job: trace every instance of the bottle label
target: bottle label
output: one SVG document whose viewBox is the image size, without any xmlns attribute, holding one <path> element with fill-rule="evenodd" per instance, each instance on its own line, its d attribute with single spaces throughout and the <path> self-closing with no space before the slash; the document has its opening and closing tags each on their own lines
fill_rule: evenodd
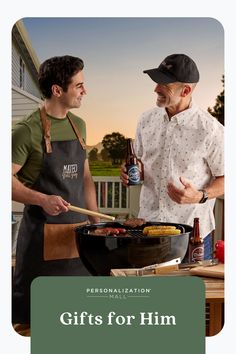
<svg viewBox="0 0 236 354">
<path fill-rule="evenodd" d="M 139 166 L 133 165 L 127 167 L 127 171 L 129 178 L 129 184 L 139 184 L 140 182 L 140 171 L 138 167 Z"/>
<path fill-rule="evenodd" d="M 191 246 L 190 261 L 193 262 L 204 260 L 204 246 L 196 246 L 194 249 L 194 247 L 192 248 Z"/>
</svg>

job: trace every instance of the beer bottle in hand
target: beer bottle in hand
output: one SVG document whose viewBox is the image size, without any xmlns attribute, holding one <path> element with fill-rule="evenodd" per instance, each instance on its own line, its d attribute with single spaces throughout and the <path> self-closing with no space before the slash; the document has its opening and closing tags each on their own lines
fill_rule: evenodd
<svg viewBox="0 0 236 354">
<path fill-rule="evenodd" d="M 142 179 L 141 174 L 141 172 L 139 168 L 139 165 L 137 157 L 135 154 L 133 146 L 132 139 L 127 139 L 127 144 L 126 163 L 126 168 L 129 179 L 128 185 L 136 185 L 140 184 Z"/>
<path fill-rule="evenodd" d="M 194 218 L 194 223 L 193 227 L 192 236 L 190 239 L 189 246 L 189 262 L 191 263 L 195 263 L 195 262 L 204 260 L 204 245 L 203 240 L 200 235 L 199 222 L 199 218 Z"/>
</svg>

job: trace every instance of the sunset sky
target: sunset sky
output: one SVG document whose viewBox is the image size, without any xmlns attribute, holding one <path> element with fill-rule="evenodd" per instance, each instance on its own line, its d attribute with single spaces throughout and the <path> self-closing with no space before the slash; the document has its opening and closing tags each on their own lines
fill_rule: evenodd
<svg viewBox="0 0 236 354">
<path fill-rule="evenodd" d="M 154 92 L 155 84 L 142 70 L 157 67 L 166 56 L 173 53 L 184 53 L 192 57 L 197 64 L 200 72 L 200 81 L 194 93 L 194 98 L 203 109 L 214 106 L 216 97 L 223 88 L 221 80 L 224 73 L 224 31 L 222 26 L 217 20 L 210 18 L 114 18 L 24 18 L 23 22 L 28 32 L 31 42 L 40 62 L 52 56 L 68 54 L 81 57 L 85 63 L 84 73 L 87 96 L 83 99 L 81 108 L 76 112 L 87 122 L 87 144 L 94 145 L 101 141 L 105 134 L 117 131 L 128 137 L 134 137 L 138 118 L 142 112 L 155 106 L 156 96 Z"/>
</svg>

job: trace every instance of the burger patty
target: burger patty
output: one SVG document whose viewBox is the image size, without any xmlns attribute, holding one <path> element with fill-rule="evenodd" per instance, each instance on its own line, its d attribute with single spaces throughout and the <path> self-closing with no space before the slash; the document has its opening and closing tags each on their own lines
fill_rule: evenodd
<svg viewBox="0 0 236 354">
<path fill-rule="evenodd" d="M 145 219 L 139 218 L 130 218 L 132 219 L 127 219 L 123 224 L 124 226 L 128 226 L 133 228 L 141 226 L 146 223 Z"/>
</svg>

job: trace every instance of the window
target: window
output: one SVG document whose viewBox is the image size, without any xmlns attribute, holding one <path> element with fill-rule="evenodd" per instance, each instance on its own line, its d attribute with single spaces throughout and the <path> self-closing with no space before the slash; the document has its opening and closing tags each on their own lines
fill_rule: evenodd
<svg viewBox="0 0 236 354">
<path fill-rule="evenodd" d="M 20 56 L 20 88 L 24 89 L 25 83 L 25 64 L 22 58 Z"/>
</svg>

